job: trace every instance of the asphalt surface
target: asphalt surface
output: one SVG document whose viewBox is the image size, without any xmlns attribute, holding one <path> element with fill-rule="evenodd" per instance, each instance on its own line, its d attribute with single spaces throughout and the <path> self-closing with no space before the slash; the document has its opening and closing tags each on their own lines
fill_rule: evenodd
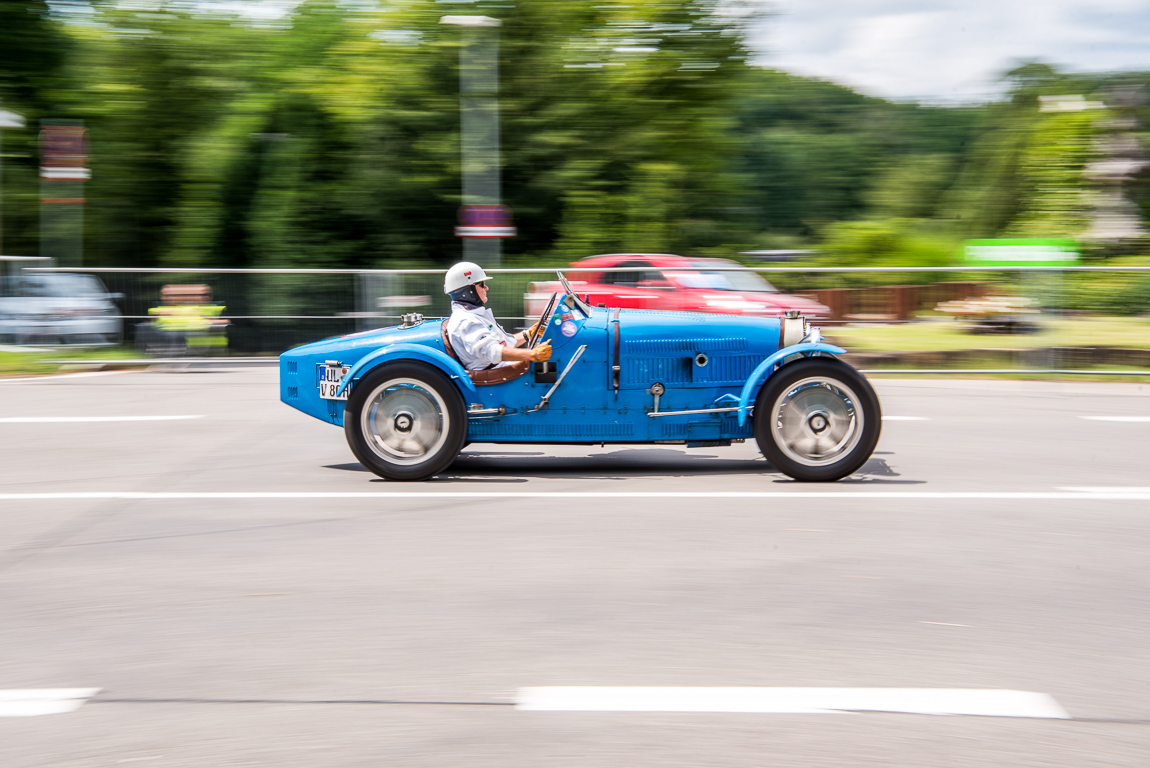
<svg viewBox="0 0 1150 768">
<path fill-rule="evenodd" d="M 716 449 L 472 445 L 445 476 L 420 484 L 384 483 L 355 463 L 340 431 L 279 404 L 274 370 L 147 372 L 0 381 L 0 696 L 13 689 L 100 688 L 82 707 L 65 714 L 0 718 L 0 766 L 842 766 L 1131 766 L 1150 765 L 1150 384 L 878 380 L 886 421 L 876 455 L 858 476 L 833 485 L 795 484 L 766 465 L 752 443 Z M 515 707 L 518 690 L 533 686 L 623 686 L 1007 689 L 1048 694 L 1070 719 L 878 713 L 538 712 Z"/>
</svg>

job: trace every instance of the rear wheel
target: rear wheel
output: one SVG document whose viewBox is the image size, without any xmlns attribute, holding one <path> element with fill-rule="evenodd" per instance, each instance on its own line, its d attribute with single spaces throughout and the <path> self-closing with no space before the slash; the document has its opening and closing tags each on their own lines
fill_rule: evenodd
<svg viewBox="0 0 1150 768">
<path fill-rule="evenodd" d="M 802 481 L 834 481 L 852 474 L 869 459 L 877 443 L 881 429 L 881 411 L 877 396 L 867 380 L 852 367 L 833 358 L 810 358 L 784 366 L 766 381 L 756 401 L 753 424 L 756 440 L 762 453 L 773 466 L 794 479 Z"/>
<path fill-rule="evenodd" d="M 385 479 L 411 481 L 427 479 L 446 469 L 457 456 L 466 439 L 466 415 L 461 395 L 447 376 L 432 366 L 413 362 L 394 362 L 384 364 L 370 371 L 356 382 L 348 399 L 344 417 L 345 436 L 356 458 L 372 472 Z"/>
</svg>

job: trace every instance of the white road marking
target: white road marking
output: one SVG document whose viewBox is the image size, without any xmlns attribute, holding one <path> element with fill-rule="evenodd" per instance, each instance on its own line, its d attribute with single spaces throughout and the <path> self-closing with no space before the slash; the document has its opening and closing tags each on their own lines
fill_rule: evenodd
<svg viewBox="0 0 1150 768">
<path fill-rule="evenodd" d="M 986 689 L 701 687 L 573 687 L 532 687 L 520 689 L 516 701 L 516 709 L 538 711 L 723 712 L 797 714 L 824 714 L 858 712 L 881 712 L 917 714 L 1070 719 L 1070 715 L 1050 695 L 1025 691 Z"/>
<path fill-rule="evenodd" d="M 1095 421 L 1114 422 L 1147 423 L 1150 422 L 1150 416 L 1134 416 L 1079 416 L 1080 419 Z"/>
<path fill-rule="evenodd" d="M 929 417 L 909 416 L 894 416 L 882 415 L 882 421 L 923 421 L 930 420 Z"/>
<path fill-rule="evenodd" d="M 187 420 L 205 418 L 201 415 L 177 415 L 175 416 L 75 416 L 53 417 L 12 417 L 0 418 L 0 423 L 86 423 L 109 422 L 135 422 L 158 421 Z"/>
<path fill-rule="evenodd" d="M 72 689 L 0 689 L 0 717 L 16 717 L 60 714 L 75 711 L 91 697 L 98 692 L 101 688 L 76 688 Z"/>
<path fill-rule="evenodd" d="M 1150 493 L 1150 487 L 1060 487 L 1058 490 L 1082 493 L 1097 493 L 1116 494 L 1139 493 Z"/>
<path fill-rule="evenodd" d="M 8 383 L 34 381 L 55 380 L 59 380 L 116 375 L 127 373 L 127 371 L 90 371 L 67 374 L 61 374 L 45 376 L 23 377 L 12 377 L 0 378 L 0 383 Z"/>
<path fill-rule="evenodd" d="M 369 499 L 383 501 L 398 499 L 492 499 L 527 498 L 566 499 L 875 499 L 908 500 L 980 500 L 1103 501 L 1150 500 L 1150 488 L 1070 492 L 941 492 L 895 491 L 699 492 L 692 491 L 648 492 L 471 491 L 313 492 L 145 492 L 111 491 L 22 493 L 0 493 L 0 501 L 87 500 L 246 500 L 272 499 L 280 500 L 313 499 L 338 500 Z"/>
</svg>

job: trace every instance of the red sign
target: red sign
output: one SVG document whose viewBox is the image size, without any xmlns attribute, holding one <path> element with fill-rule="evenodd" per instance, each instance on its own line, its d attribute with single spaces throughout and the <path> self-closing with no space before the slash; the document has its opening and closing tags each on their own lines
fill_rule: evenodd
<svg viewBox="0 0 1150 768">
<path fill-rule="evenodd" d="M 516 229 L 511 224 L 511 210 L 505 205 L 465 205 L 460 208 L 458 215 L 459 224 L 456 228 L 456 235 L 460 237 L 511 237 L 516 235 Z"/>
<path fill-rule="evenodd" d="M 40 152 L 41 156 L 40 177 L 46 180 L 69 181 L 84 181 L 91 177 L 87 168 L 88 148 L 86 129 L 81 126 L 46 125 L 41 128 L 40 139 Z"/>
</svg>

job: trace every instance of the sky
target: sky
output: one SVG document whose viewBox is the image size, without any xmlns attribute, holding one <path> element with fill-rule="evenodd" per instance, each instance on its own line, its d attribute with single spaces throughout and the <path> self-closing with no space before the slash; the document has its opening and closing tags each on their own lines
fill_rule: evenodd
<svg viewBox="0 0 1150 768">
<path fill-rule="evenodd" d="M 775 69 L 836 82 L 869 95 L 898 100 L 971 103 L 991 99 L 1001 93 L 1000 74 L 1027 60 L 1037 59 L 1068 72 L 1150 71 L 1150 1 L 1146 0 L 776 0 L 764 0 L 773 13 L 754 33 L 750 42 L 757 51 L 754 62 Z"/>
<path fill-rule="evenodd" d="M 749 41 L 756 52 L 753 63 L 792 73 L 825 79 L 870 95 L 896 100 L 944 103 L 975 103 L 999 97 L 1004 90 L 1000 75 L 1026 61 L 1039 60 L 1067 72 L 1150 71 L 1150 0 L 743 0 L 770 13 L 754 30 Z M 230 10 L 259 21 L 285 17 L 301 0 L 198 0 L 199 4 Z M 464 12 L 475 0 L 436 0 L 450 13 Z M 123 2 L 146 3 L 159 0 L 119 0 Z"/>
</svg>

